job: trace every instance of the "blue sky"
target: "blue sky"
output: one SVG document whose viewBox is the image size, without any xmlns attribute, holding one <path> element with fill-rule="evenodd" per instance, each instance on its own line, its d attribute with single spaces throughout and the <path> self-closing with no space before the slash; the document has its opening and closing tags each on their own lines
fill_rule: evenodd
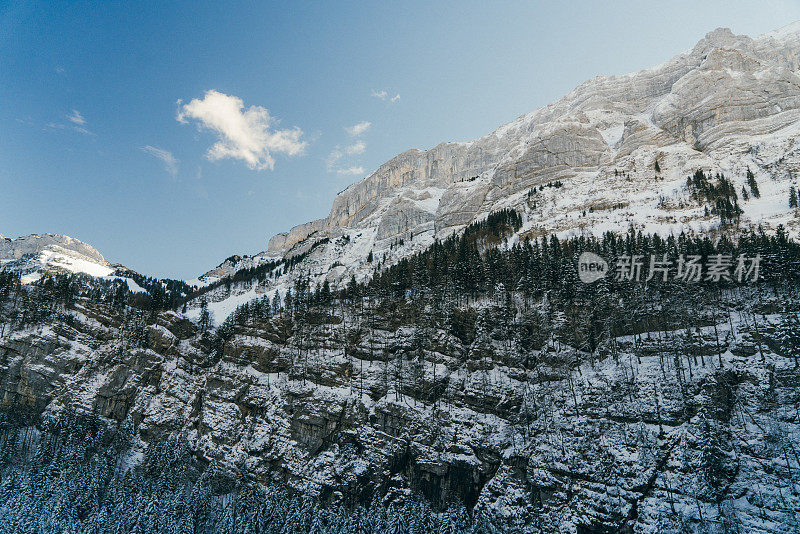
<svg viewBox="0 0 800 534">
<path fill-rule="evenodd" d="M 202 273 L 233 253 L 250 254 L 264 250 L 269 237 L 294 225 L 326 215 L 335 194 L 394 155 L 411 147 L 428 148 L 444 141 L 470 140 L 557 98 L 588 78 L 601 74 L 619 74 L 655 65 L 690 47 L 707 32 L 722 25 L 753 36 L 800 19 L 800 1 L 720 2 L 371 2 L 337 3 L 191 2 L 37 3 L 0 1 L 0 232 L 12 237 L 33 233 L 64 233 L 91 243 L 110 260 L 151 275 L 189 278 Z"/>
</svg>

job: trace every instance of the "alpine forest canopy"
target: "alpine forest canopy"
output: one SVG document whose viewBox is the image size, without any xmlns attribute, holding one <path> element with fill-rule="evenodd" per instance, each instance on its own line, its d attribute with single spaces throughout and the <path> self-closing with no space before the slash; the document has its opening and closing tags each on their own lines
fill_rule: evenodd
<svg viewBox="0 0 800 534">
<path fill-rule="evenodd" d="M 0 337 L 53 329 L 68 340 L 99 336 L 115 348 L 99 357 L 98 364 L 129 360 L 128 366 L 153 366 L 152 359 L 192 348 L 182 364 L 189 376 L 202 376 L 220 365 L 244 364 L 265 370 L 279 392 L 342 380 L 357 397 L 429 406 L 438 422 L 462 402 L 484 416 L 507 418 L 519 434 L 521 452 L 541 441 L 536 427 L 552 408 L 524 394 L 521 401 L 507 402 L 496 394 L 498 369 L 509 368 L 527 392 L 544 373 L 565 373 L 564 416 L 586 419 L 585 388 L 577 378 L 586 368 L 625 364 L 625 358 L 660 360 L 664 383 L 674 381 L 678 398 L 689 399 L 696 380 L 713 371 L 727 414 L 735 403 L 731 390 L 745 378 L 727 366 L 734 329 L 748 332 L 754 348 L 745 357 L 764 366 L 776 355 L 800 366 L 799 283 L 800 247 L 780 229 L 773 235 L 748 231 L 735 240 L 685 235 L 665 237 L 635 233 L 563 240 L 553 236 L 509 242 L 523 221 L 515 211 L 504 210 L 392 266 L 377 266 L 372 279 L 335 290 L 326 283 L 314 288 L 301 276 L 290 292 L 247 302 L 217 328 L 202 319 L 197 326 L 164 306 L 171 300 L 149 293 L 187 290 L 139 278 L 147 293 L 131 293 L 125 280 L 58 275 L 24 286 L 16 275 L 0 275 Z M 397 456 L 390 470 L 411 475 L 411 490 L 404 498 L 393 494 L 391 480 L 347 494 L 306 494 L 278 480 L 266 485 L 255 483 L 247 469 L 198 460 L 184 434 L 164 431 L 148 436 L 132 403 L 111 392 L 88 413 L 68 409 L 54 414 L 42 413 L 36 404 L 18 403 L 0 418 L 0 527 L 15 532 L 98 532 L 112 524 L 124 532 L 498 532 L 498 518 L 475 508 L 484 474 L 454 471 L 434 484 L 414 477 L 413 456 Z M 576 268 L 577 257 L 591 251 L 614 265 L 625 256 L 676 258 L 682 255 L 709 259 L 720 255 L 758 257 L 762 260 L 754 280 L 719 279 L 690 283 L 670 275 L 635 281 L 610 274 L 593 284 L 581 283 Z M 685 399 L 685 421 L 700 438 L 696 506 L 727 502 L 726 486 L 736 476 L 729 451 L 730 436 L 710 410 Z M 446 367 L 436 362 L 444 354 L 476 376 L 474 386 L 459 401 Z M 263 339 L 287 350 L 283 355 L 255 355 L 237 348 L 243 339 Z M 386 435 L 407 436 L 401 415 L 382 415 L 377 424 Z M 318 353 L 327 350 L 341 351 L 344 366 L 333 380 Z M 657 402 L 651 422 L 660 437 L 675 423 Z M 309 446 L 321 451 L 339 438 L 319 436 L 311 425 Z M 252 269 L 226 281 L 233 286 L 270 271 Z M 611 515 L 603 525 L 631 520 Z M 138 451 L 141 438 L 149 442 L 142 457 Z M 723 521 L 734 527 L 737 520 L 728 514 Z M 384 336 L 399 336 L 396 345 Z"/>
</svg>

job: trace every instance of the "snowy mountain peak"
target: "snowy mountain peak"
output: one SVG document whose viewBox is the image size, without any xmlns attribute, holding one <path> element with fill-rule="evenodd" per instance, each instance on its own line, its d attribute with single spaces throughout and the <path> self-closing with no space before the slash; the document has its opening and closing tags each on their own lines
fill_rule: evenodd
<svg viewBox="0 0 800 534">
<path fill-rule="evenodd" d="M 798 217 L 789 206 L 789 192 L 800 169 L 800 22 L 754 39 L 722 27 L 708 33 L 692 48 L 657 66 L 628 74 L 592 77 L 558 100 L 522 116 L 473 141 L 465 143 L 442 143 L 428 150 L 405 150 L 335 197 L 328 217 L 299 225 L 270 239 L 267 252 L 226 263 L 207 274 L 217 279 L 268 262 L 302 256 L 302 265 L 243 288 L 207 294 L 210 301 L 248 298 L 289 288 L 297 271 L 319 283 L 326 278 L 332 284 L 370 276 L 377 263 L 390 264 L 498 210 L 513 207 L 525 221 L 515 240 L 555 234 L 561 237 L 627 231 L 632 227 L 648 233 L 715 232 L 720 222 L 709 207 L 693 199 L 686 188 L 686 177 L 696 170 L 724 174 L 735 185 L 741 209 L 740 226 L 761 226 L 768 230 L 783 225 L 792 236 L 799 233 Z M 760 195 L 742 195 L 750 171 L 760 187 Z M 224 319 L 225 313 L 219 308 L 216 319 Z"/>
<path fill-rule="evenodd" d="M 95 248 L 77 239 L 65 235 L 53 234 L 31 234 L 14 239 L 5 238 L 0 243 L 0 270 L 20 272 L 24 284 L 36 281 L 46 273 L 58 272 L 85 273 L 94 276 L 109 276 L 116 270 Z"/>
<path fill-rule="evenodd" d="M 777 40 L 781 40 L 800 39 L 800 21 L 795 21 L 780 28 L 764 34 L 758 38 L 769 38 Z"/>
</svg>

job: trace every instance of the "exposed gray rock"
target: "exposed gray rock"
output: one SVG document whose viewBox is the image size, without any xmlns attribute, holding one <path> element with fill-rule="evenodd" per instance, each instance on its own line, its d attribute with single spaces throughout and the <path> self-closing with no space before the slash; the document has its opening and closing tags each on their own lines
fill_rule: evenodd
<svg viewBox="0 0 800 534">
<path fill-rule="evenodd" d="M 662 333 L 637 340 L 619 338 L 619 352 L 582 360 L 568 347 L 549 342 L 523 358 L 515 347 L 500 339 L 481 346 L 467 344 L 442 330 L 430 329 L 431 340 L 421 352 L 412 348 L 413 329 L 390 326 L 390 317 L 368 310 L 374 330 L 352 316 L 319 318 L 311 329 L 295 336 L 278 320 L 240 329 L 217 356 L 202 337 L 188 334 L 175 313 L 164 313 L 148 329 L 148 348 L 121 346 L 118 313 L 99 306 L 78 307 L 70 326 L 57 322 L 42 331 L 19 331 L 0 341 L 0 398 L 5 409 L 44 412 L 71 406 L 115 420 L 133 419 L 143 445 L 169 434 L 186 435 L 196 457 L 244 472 L 251 480 L 284 482 L 301 491 L 346 504 L 365 502 L 375 491 L 389 499 L 403 499 L 414 491 L 441 508 L 454 500 L 491 514 L 500 525 L 528 532 L 589 532 L 600 525 L 616 525 L 631 532 L 671 531 L 685 524 L 735 524 L 754 532 L 791 532 L 797 525 L 789 511 L 797 507 L 799 498 L 791 474 L 798 437 L 795 406 L 800 402 L 800 377 L 791 360 L 756 345 L 744 321 L 705 327 L 694 334 L 701 348 L 715 345 L 717 328 L 721 347 L 707 355 L 680 336 L 661 342 Z M 709 485 L 703 465 L 708 439 L 721 441 L 717 486 Z"/>
<path fill-rule="evenodd" d="M 408 150 L 385 163 L 363 180 L 337 195 L 328 218 L 293 228 L 286 240 L 280 235 L 272 239 L 268 252 L 278 255 L 314 232 L 324 233 L 334 228 L 376 226 L 383 227 L 379 237 L 393 237 L 385 232 L 391 227 L 398 235 L 406 230 L 383 218 L 394 219 L 393 198 L 402 197 L 405 188 L 445 188 L 448 205 L 434 221 L 437 232 L 470 221 L 514 193 L 552 179 L 566 179 L 585 171 L 599 172 L 599 167 L 629 167 L 628 158 L 637 147 L 648 146 L 650 151 L 669 146 L 681 151 L 706 150 L 711 139 L 723 136 L 729 139 L 757 136 L 775 129 L 756 120 L 778 116 L 800 108 L 800 79 L 797 75 L 800 39 L 794 27 L 756 38 L 735 35 L 728 29 L 713 30 L 692 49 L 656 67 L 623 76 L 599 76 L 580 85 L 562 99 L 526 115 L 471 143 L 443 143 L 429 150 Z M 458 195 L 449 193 L 461 180 L 487 173 L 493 188 L 481 206 L 465 198 L 466 204 L 457 208 L 451 204 Z M 625 128 L 621 139 L 602 138 L 602 134 L 613 128 Z M 718 161 L 724 154 L 716 154 L 711 157 Z M 736 128 L 724 127 L 733 123 L 740 125 Z M 420 225 L 430 222 L 420 218 Z"/>
</svg>

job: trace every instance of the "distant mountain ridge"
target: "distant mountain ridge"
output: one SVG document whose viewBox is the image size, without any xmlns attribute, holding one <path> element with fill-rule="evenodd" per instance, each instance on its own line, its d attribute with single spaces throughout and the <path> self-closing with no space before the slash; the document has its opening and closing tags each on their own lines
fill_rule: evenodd
<svg viewBox="0 0 800 534">
<path fill-rule="evenodd" d="M 1 236 L 0 245 L 0 270 L 19 272 L 24 283 L 36 281 L 47 273 L 83 273 L 95 276 L 110 276 L 115 272 L 117 267 L 108 262 L 94 247 L 69 236 L 48 233 L 42 235 L 32 234 L 14 239 Z"/>
</svg>

